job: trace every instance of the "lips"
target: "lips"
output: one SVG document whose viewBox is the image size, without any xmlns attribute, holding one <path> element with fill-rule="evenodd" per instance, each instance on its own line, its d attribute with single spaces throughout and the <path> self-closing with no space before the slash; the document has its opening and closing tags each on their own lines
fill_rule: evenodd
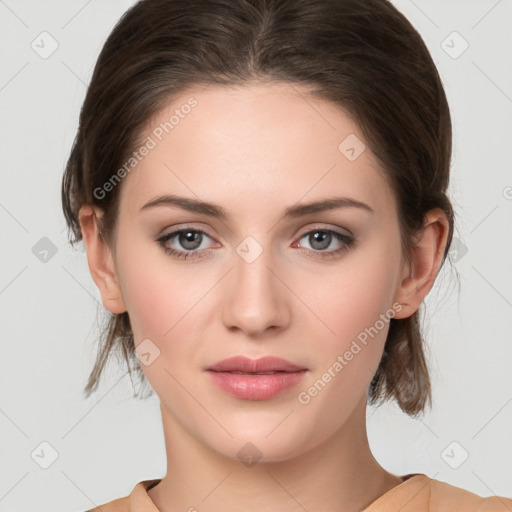
<svg viewBox="0 0 512 512">
<path fill-rule="evenodd" d="M 294 364 L 284 359 L 271 356 L 262 357 L 258 359 L 252 359 L 242 356 L 236 356 L 220 361 L 206 370 L 209 379 L 223 391 L 239 399 L 258 401 L 271 399 L 281 394 L 286 390 L 295 386 L 305 377 L 308 369 Z"/>
<path fill-rule="evenodd" d="M 206 370 L 217 372 L 227 372 L 235 374 L 244 374 L 253 375 L 251 374 L 271 375 L 278 372 L 294 372 L 306 370 L 306 368 L 296 365 L 284 359 L 271 356 L 267 356 L 256 359 L 252 359 L 242 356 L 236 356 L 218 362 Z"/>
</svg>

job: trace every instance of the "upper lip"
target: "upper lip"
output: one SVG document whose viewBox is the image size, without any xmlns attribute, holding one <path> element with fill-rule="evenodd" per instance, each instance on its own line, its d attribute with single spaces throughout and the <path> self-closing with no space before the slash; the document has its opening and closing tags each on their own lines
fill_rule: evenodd
<svg viewBox="0 0 512 512">
<path fill-rule="evenodd" d="M 292 372 L 304 370 L 307 368 L 298 366 L 284 359 L 271 356 L 267 356 L 256 359 L 251 359 L 244 356 L 236 356 L 220 361 L 206 369 L 208 370 L 220 372 L 238 371 L 248 373 L 255 373 L 277 371 Z"/>
</svg>

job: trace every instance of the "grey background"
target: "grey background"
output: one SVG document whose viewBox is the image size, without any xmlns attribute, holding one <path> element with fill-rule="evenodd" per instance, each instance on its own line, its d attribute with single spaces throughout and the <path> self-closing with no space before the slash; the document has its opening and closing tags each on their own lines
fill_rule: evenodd
<svg viewBox="0 0 512 512">
<path fill-rule="evenodd" d="M 100 391 L 85 401 L 81 393 L 94 359 L 94 345 L 98 330 L 97 305 L 100 297 L 88 270 L 85 254 L 68 247 L 60 199 L 61 175 L 76 131 L 80 107 L 100 48 L 120 15 L 135 2 L 124 0 L 0 1 L 0 112 L 1 168 L 0 209 L 0 312 L 1 316 L 0 389 L 0 511 L 81 511 L 128 494 L 137 481 L 165 475 L 165 452 L 157 397 L 142 402 L 132 399 L 131 380 L 113 365 Z M 455 267 L 460 275 L 460 292 L 447 265 L 427 300 L 426 327 L 434 391 L 434 410 L 418 420 L 411 420 L 392 403 L 368 411 L 370 444 L 377 459 L 389 470 L 399 475 L 417 471 L 486 496 L 494 494 L 512 497 L 512 374 L 512 287 L 510 222 L 512 215 L 512 74 L 511 70 L 512 42 L 512 4 L 511 0 L 447 1 L 395 0 L 396 4 L 423 36 L 440 71 L 451 107 L 454 127 L 454 145 L 451 192 L 457 215 Z M 31 46 L 33 41 L 48 50 L 52 41 L 40 33 L 46 30 L 59 45 L 53 54 L 43 59 Z M 46 470 L 40 466 L 51 462 L 53 449 L 59 456 Z M 40 250 L 53 246 L 44 262 Z"/>
</svg>

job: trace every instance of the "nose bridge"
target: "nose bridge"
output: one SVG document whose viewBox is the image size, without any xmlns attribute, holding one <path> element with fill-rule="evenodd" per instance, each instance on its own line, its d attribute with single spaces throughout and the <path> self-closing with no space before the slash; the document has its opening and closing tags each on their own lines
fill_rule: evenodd
<svg viewBox="0 0 512 512">
<path fill-rule="evenodd" d="M 224 311 L 224 320 L 227 326 L 236 326 L 243 330 L 253 333 L 264 330 L 270 326 L 281 326 L 286 320 L 285 310 L 287 309 L 281 281 L 274 276 L 276 264 L 272 248 L 264 242 L 259 242 L 254 236 L 247 236 L 236 248 L 236 254 L 233 253 L 234 269 L 231 273 L 231 285 L 229 289 L 229 296 L 225 298 Z"/>
<path fill-rule="evenodd" d="M 235 275 L 239 284 L 248 287 L 248 290 L 258 294 L 271 292 L 267 288 L 272 285 L 269 278 L 272 274 L 269 270 L 273 263 L 272 249 L 267 242 L 265 247 L 261 244 L 253 237 L 249 236 L 240 243 L 236 250 L 237 255 L 235 258 Z"/>
</svg>

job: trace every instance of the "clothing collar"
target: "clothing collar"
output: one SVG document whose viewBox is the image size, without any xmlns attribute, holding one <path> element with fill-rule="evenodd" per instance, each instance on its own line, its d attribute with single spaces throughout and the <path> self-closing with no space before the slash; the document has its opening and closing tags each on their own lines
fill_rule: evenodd
<svg viewBox="0 0 512 512">
<path fill-rule="evenodd" d="M 412 473 L 401 477 L 403 481 L 382 495 L 364 509 L 364 512 L 377 512 L 386 507 L 386 510 L 396 510 L 400 507 L 401 512 L 406 512 L 423 509 L 417 505 L 423 504 L 427 504 L 430 496 L 430 489 L 429 485 L 431 478 L 421 473 Z M 153 479 L 139 482 L 135 487 L 129 497 L 129 512 L 160 512 L 147 493 L 147 491 L 159 483 L 162 479 Z M 408 503 L 404 503 L 405 499 L 409 499 Z"/>
</svg>

